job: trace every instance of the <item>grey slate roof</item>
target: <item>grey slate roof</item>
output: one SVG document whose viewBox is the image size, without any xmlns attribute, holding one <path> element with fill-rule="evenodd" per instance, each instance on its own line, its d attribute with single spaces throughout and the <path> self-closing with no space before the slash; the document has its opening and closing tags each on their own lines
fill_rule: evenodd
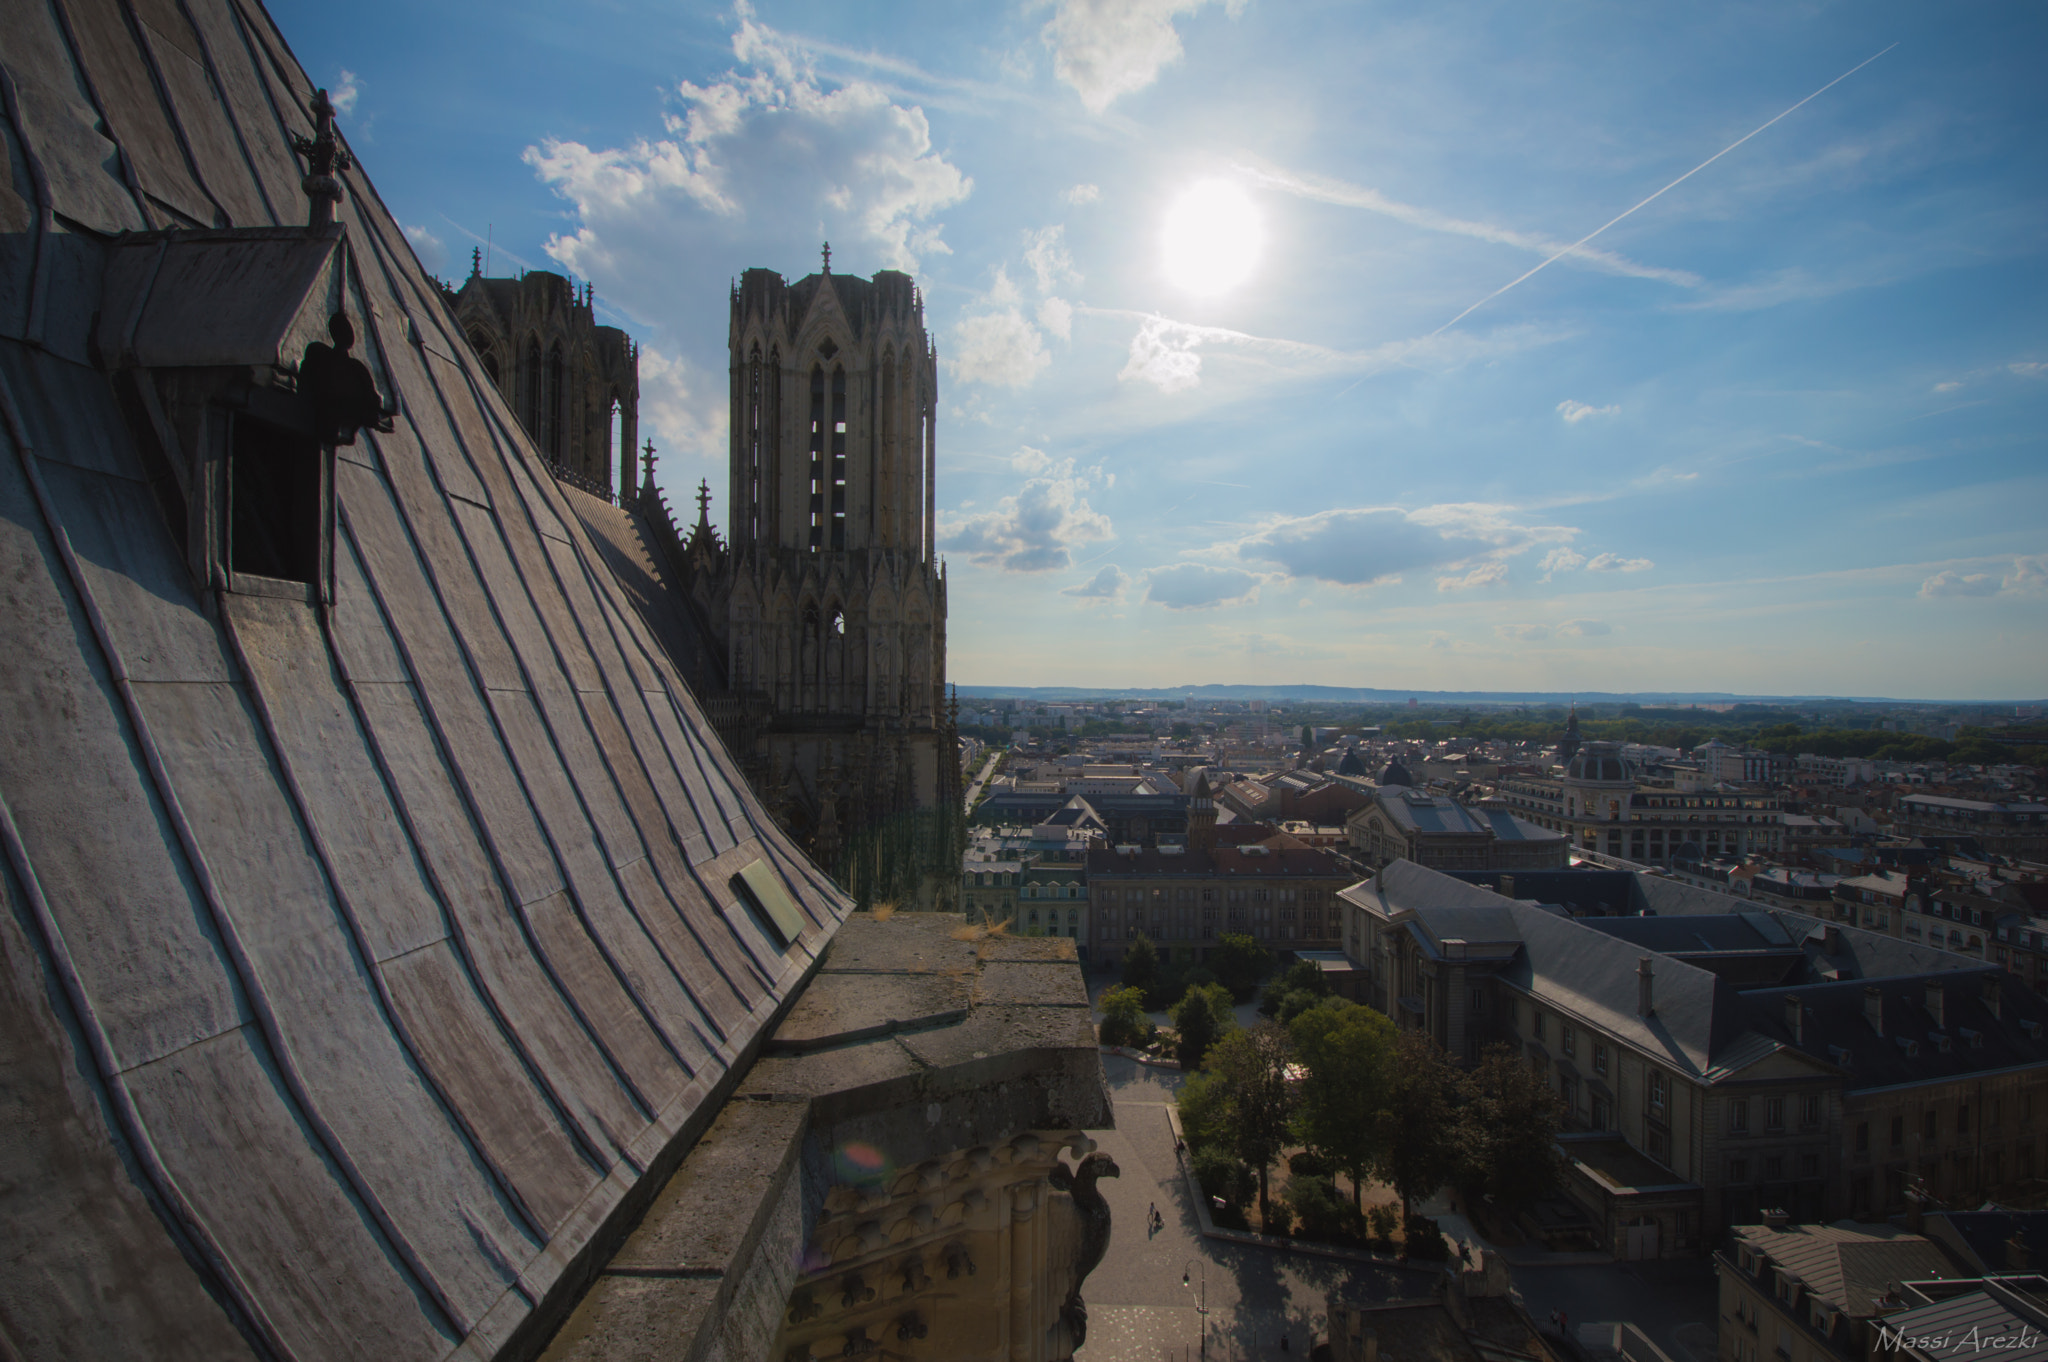
<svg viewBox="0 0 2048 1362">
<path fill-rule="evenodd" d="M 2016 1301 L 2001 1300 L 1990 1291 L 1979 1290 L 1890 1315 L 1879 1322 L 1889 1338 L 1903 1334 L 1907 1341 L 1899 1347 L 1880 1343 L 1886 1356 L 1946 1361 L 1961 1354 L 1995 1356 L 2008 1362 L 2044 1362 L 2048 1357 L 2048 1329 L 2039 1310 L 2018 1310 Z"/>
<path fill-rule="evenodd" d="M 0 707 L 0 1017 L 9 1126 L 0 1203 L 0 1317 L 30 1355 L 423 1359 L 496 1353 L 563 1289 L 665 1155 L 715 1116 L 725 1085 L 850 906 L 772 827 L 636 604 L 468 350 L 442 300 L 360 168 L 346 171 L 338 219 L 356 328 L 398 413 L 390 434 L 365 433 L 335 461 L 332 604 L 216 591 L 193 577 L 163 514 L 138 430 L 86 340 L 108 258 L 146 256 L 163 228 L 299 229 L 307 213 L 291 136 L 312 133 L 310 82 L 255 0 L 125 6 L 65 0 L 6 8 L 0 106 L 11 173 L 0 188 Z M 803 938 L 785 955 L 738 902 L 732 874 L 762 858 L 803 915 Z M 191 321 L 271 278 L 253 267 L 212 295 L 135 282 Z M 225 261 L 258 254 L 233 234 L 189 237 Z M 176 326 L 143 358 L 177 357 Z"/>
</svg>

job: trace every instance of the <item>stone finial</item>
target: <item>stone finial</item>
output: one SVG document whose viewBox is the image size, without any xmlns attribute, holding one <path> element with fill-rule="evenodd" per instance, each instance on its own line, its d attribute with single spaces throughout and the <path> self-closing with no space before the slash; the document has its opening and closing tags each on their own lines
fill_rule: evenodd
<svg viewBox="0 0 2048 1362">
<path fill-rule="evenodd" d="M 302 181 L 302 188 L 310 200 L 308 226 L 318 227 L 333 223 L 335 207 L 344 193 L 337 175 L 353 166 L 352 160 L 340 146 L 334 127 L 334 108 L 324 87 L 315 91 L 311 107 L 315 120 L 315 137 L 294 135 L 294 148 L 307 160 L 308 170 Z"/>
<path fill-rule="evenodd" d="M 481 263 L 482 251 L 480 247 L 472 247 L 472 269 L 470 278 L 481 277 L 482 269 Z"/>
<path fill-rule="evenodd" d="M 650 437 L 646 442 L 643 449 L 643 483 L 651 488 L 654 484 L 654 468 L 656 448 Z"/>
<path fill-rule="evenodd" d="M 829 241 L 823 243 L 822 252 L 823 265 L 822 272 L 828 276 L 831 272 L 831 252 Z"/>
</svg>

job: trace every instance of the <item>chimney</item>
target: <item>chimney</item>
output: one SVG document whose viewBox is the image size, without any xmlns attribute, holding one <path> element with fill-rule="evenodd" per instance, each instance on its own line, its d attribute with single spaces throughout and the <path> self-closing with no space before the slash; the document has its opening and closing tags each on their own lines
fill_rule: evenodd
<svg viewBox="0 0 2048 1362">
<path fill-rule="evenodd" d="M 1914 1234 L 1923 1234 L 1925 1229 L 1925 1200 L 1922 1192 L 1915 1187 L 1909 1186 L 1906 1191 L 1907 1215 L 1906 1213 L 1907 1229 Z"/>
<path fill-rule="evenodd" d="M 1639 957 L 1638 972 L 1639 990 L 1638 1015 L 1646 1018 L 1653 1015 L 1653 979 L 1652 956 Z"/>
<path fill-rule="evenodd" d="M 1996 977 L 1987 975 L 1981 979 L 1981 997 L 1984 1005 L 1994 1018 L 1999 1018 L 2001 1014 L 2002 992 Z"/>
<path fill-rule="evenodd" d="M 1840 953 L 1842 940 L 1839 926 L 1831 923 L 1824 926 L 1823 942 L 1822 947 L 1824 953 L 1832 956 Z"/>
<path fill-rule="evenodd" d="M 1784 1017 L 1785 1023 L 1795 1045 L 1803 1044 L 1803 1007 L 1798 995 L 1794 994 L 1784 997 Z"/>
<path fill-rule="evenodd" d="M 1766 1227 L 1778 1230 L 1784 1230 L 1790 1222 L 1790 1214 L 1782 1208 L 1761 1208 L 1760 1214 L 1762 1221 Z"/>
<path fill-rule="evenodd" d="M 1883 994 L 1877 986 L 1867 986 L 1864 991 L 1864 1016 L 1877 1036 L 1884 1036 L 1883 1015 Z"/>
<path fill-rule="evenodd" d="M 1925 1005 L 1937 1029 L 1945 1026 L 1945 989 L 1941 984 L 1931 981 L 1926 985 L 1925 998 Z"/>
</svg>

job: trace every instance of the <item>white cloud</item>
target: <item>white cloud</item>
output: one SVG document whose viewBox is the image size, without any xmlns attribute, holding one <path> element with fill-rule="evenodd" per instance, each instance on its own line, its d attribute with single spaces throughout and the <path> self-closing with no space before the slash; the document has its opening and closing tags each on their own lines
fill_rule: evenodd
<svg viewBox="0 0 2048 1362">
<path fill-rule="evenodd" d="M 1421 229 L 1463 236 L 1503 245 L 1548 258 L 1553 257 L 1626 277 L 1648 278 L 1692 288 L 1700 286 L 1700 277 L 1690 272 L 1641 264 L 1608 250 L 1583 244 L 1577 245 L 1493 224 L 1456 218 L 1435 211 L 1389 199 L 1376 190 L 1328 178 L 1247 164 L 1236 169 L 1261 183 L 1315 201 L 1363 209 Z"/>
<path fill-rule="evenodd" d="M 1566 398 L 1557 405 L 1556 410 L 1567 424 L 1575 425 L 1589 418 L 1617 414 L 1620 409 L 1618 405 L 1598 407 Z"/>
<path fill-rule="evenodd" d="M 1631 559 L 1612 553 L 1602 553 L 1585 562 L 1586 570 L 1590 572 L 1617 572 L 1630 573 L 1652 569 L 1655 565 L 1652 560 L 1639 558 Z"/>
<path fill-rule="evenodd" d="M 1569 540 L 1579 532 L 1571 527 L 1520 523 L 1509 508 L 1477 504 L 1446 504 L 1410 511 L 1388 507 L 1325 510 L 1308 516 L 1272 520 L 1233 546 L 1242 559 L 1275 564 L 1288 574 L 1352 587 L 1390 583 L 1406 572 L 1434 568 L 1466 571 L 1464 576 L 1441 579 L 1440 589 L 1485 585 L 1505 577 L 1504 560 L 1541 545 Z"/>
<path fill-rule="evenodd" d="M 1419 366 L 1432 361 L 1448 367 L 1475 358 L 1506 353 L 1555 340 L 1557 335 L 1526 327 L 1506 327 L 1484 335 L 1455 331 L 1407 340 L 1388 342 L 1364 351 L 1342 351 L 1309 343 L 1254 335 L 1226 328 L 1187 323 L 1157 315 L 1083 307 L 1079 311 L 1100 315 L 1134 318 L 1138 323 L 1120 379 L 1148 381 L 1165 393 L 1180 392 L 1200 385 L 1204 348 L 1215 347 L 1244 363 L 1297 376 L 1348 373 L 1372 374 L 1398 365 Z"/>
<path fill-rule="evenodd" d="M 1549 551 L 1539 560 L 1538 567 L 1544 574 L 1540 581 L 1547 582 L 1555 572 L 1575 570 L 1588 562 L 1585 556 L 1566 546 L 1560 546 Z"/>
<path fill-rule="evenodd" d="M 2016 558 L 2012 568 L 2003 578 L 2002 587 L 2008 591 L 2030 591 L 2048 587 L 2048 555 Z"/>
<path fill-rule="evenodd" d="M 1090 506 L 1084 492 L 1100 478 L 1100 469 L 1077 471 L 1073 459 L 1055 459 L 1027 445 L 1012 460 L 1013 466 L 1030 476 L 1016 495 L 1002 498 L 995 509 L 964 517 L 946 516 L 941 535 L 942 547 L 966 554 L 973 563 L 1009 572 L 1036 573 L 1071 568 L 1076 547 L 1112 538 L 1111 521 Z"/>
<path fill-rule="evenodd" d="M 357 75 L 346 69 L 341 69 L 339 82 L 329 90 L 329 98 L 337 114 L 345 116 L 353 115 L 361 94 L 361 88 Z"/>
<path fill-rule="evenodd" d="M 1505 563 L 1496 560 L 1479 564 L 1463 575 L 1439 577 L 1436 581 L 1438 591 L 1456 591 L 1497 584 L 1507 579 L 1507 569 Z"/>
<path fill-rule="evenodd" d="M 1100 198 L 1100 188 L 1092 183 L 1078 183 L 1062 193 L 1061 197 L 1066 203 L 1078 206 L 1094 202 Z"/>
<path fill-rule="evenodd" d="M 2001 583 L 1998 577 L 1987 573 L 1964 574 L 1953 570 L 1945 570 L 1924 580 L 1918 594 L 1924 598 L 1933 598 L 1995 595 L 2000 589 Z"/>
<path fill-rule="evenodd" d="M 1062 282 L 1079 284 L 1082 278 L 1075 270 L 1071 255 L 1064 242 L 1064 226 L 1057 224 L 1023 234 L 1028 245 L 1023 259 L 1032 270 L 1040 294 L 1048 294 Z"/>
<path fill-rule="evenodd" d="M 814 73 L 802 51 L 754 19 L 751 7 L 742 2 L 732 47 L 739 66 L 704 87 L 681 81 L 673 92 L 679 111 L 664 116 L 661 132 L 606 149 L 551 138 L 523 154 L 539 179 L 572 206 L 576 228 L 548 240 L 548 254 L 644 318 L 684 317 L 699 309 L 705 288 L 725 283 L 733 260 L 816 262 L 820 234 L 833 241 L 844 272 L 865 273 L 880 267 L 916 270 L 920 256 L 948 253 L 935 214 L 968 196 L 973 182 L 934 148 L 923 111 L 894 103 L 883 89 L 861 80 L 828 85 Z"/>
<path fill-rule="evenodd" d="M 1262 579 L 1259 575 L 1241 570 L 1215 567 L 1199 563 L 1182 563 L 1150 570 L 1146 575 L 1147 591 L 1146 602 L 1172 610 L 1207 609 L 1248 602 L 1255 599 Z"/>
<path fill-rule="evenodd" d="M 991 285 L 981 301 L 994 306 L 1013 306 L 1021 302 L 1022 296 L 1014 283 L 1010 280 L 1006 268 L 999 266 L 994 273 Z"/>
<path fill-rule="evenodd" d="M 694 373 L 684 360 L 643 345 L 639 353 L 639 419 L 642 438 L 654 438 L 658 451 L 671 455 L 679 453 L 723 463 L 728 456 L 729 405 L 724 375 Z M 674 470 L 658 468 L 658 474 Z"/>
<path fill-rule="evenodd" d="M 994 312 L 964 318 L 954 326 L 952 346 L 945 362 L 954 376 L 962 381 L 1014 388 L 1026 386 L 1051 362 L 1036 329 L 1013 305 Z"/>
<path fill-rule="evenodd" d="M 1201 9 L 1207 0 L 1058 0 L 1055 14 L 1042 31 L 1043 42 L 1053 51 L 1056 76 L 1075 90 L 1089 111 L 1100 114 L 1121 95 L 1138 91 L 1153 83 L 1161 69 L 1182 57 L 1183 49 L 1173 23 L 1174 17 Z M 1242 0 L 1231 0 L 1226 10 L 1234 15 Z"/>
<path fill-rule="evenodd" d="M 1605 636 L 1614 632 L 1614 627 L 1608 623 L 1598 620 L 1581 618 L 1566 621 L 1558 626 L 1557 633 L 1562 636 L 1579 637 Z"/>
<path fill-rule="evenodd" d="M 448 257 L 444 243 L 426 227 L 407 225 L 403 229 L 421 263 L 431 273 L 437 274 L 446 268 Z"/>
<path fill-rule="evenodd" d="M 1493 627 L 1495 634 L 1502 638 L 1517 641 L 1538 641 L 1550 638 L 1553 632 L 1550 626 L 1541 624 L 1500 624 Z"/>
<path fill-rule="evenodd" d="M 1104 566 L 1085 582 L 1062 590 L 1061 594 L 1086 600 L 1118 600 L 1131 579 L 1115 564 Z"/>
<path fill-rule="evenodd" d="M 1063 340 L 1071 340 L 1072 305 L 1058 297 L 1048 297 L 1041 302 L 1037 310 L 1037 322 L 1049 333 Z"/>
</svg>

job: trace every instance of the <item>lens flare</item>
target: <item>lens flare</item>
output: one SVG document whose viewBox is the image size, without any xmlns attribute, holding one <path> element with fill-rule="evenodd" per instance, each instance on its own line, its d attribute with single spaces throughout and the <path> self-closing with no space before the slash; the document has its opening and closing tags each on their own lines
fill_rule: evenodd
<svg viewBox="0 0 2048 1362">
<path fill-rule="evenodd" d="M 1257 205 L 1240 184 L 1226 179 L 1205 179 L 1185 189 L 1167 210 L 1161 237 L 1161 268 L 1167 279 L 1177 287 L 1195 294 L 1219 294 L 1241 285 L 1257 267 L 1265 244 L 1264 220 Z"/>
</svg>

